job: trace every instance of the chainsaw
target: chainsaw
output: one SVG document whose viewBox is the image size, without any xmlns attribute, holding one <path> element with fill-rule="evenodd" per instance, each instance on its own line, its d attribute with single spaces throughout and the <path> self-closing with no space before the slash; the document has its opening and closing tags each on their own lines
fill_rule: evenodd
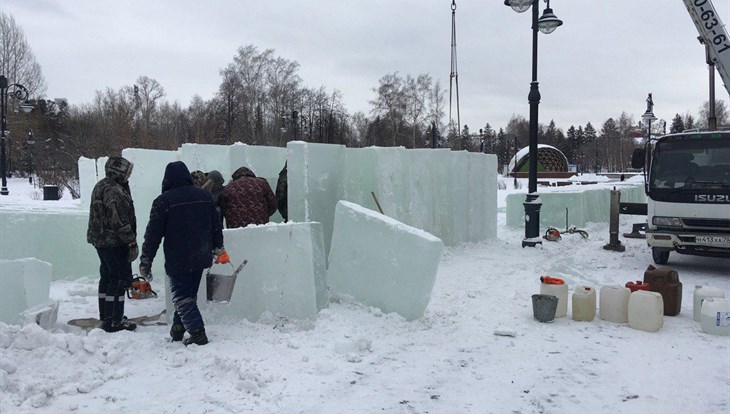
<svg viewBox="0 0 730 414">
<path fill-rule="evenodd" d="M 143 277 L 134 277 L 130 287 L 127 290 L 127 297 L 130 299 L 141 299 L 156 298 L 157 296 L 156 292 L 152 289 L 149 281 Z"/>
</svg>

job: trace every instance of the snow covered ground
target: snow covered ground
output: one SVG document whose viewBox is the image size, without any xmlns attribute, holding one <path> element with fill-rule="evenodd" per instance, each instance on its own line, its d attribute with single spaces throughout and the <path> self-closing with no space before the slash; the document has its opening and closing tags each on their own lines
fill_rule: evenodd
<svg viewBox="0 0 730 414">
<path fill-rule="evenodd" d="M 671 255 L 670 264 L 678 270 L 684 289 L 681 314 L 664 318 L 664 328 L 652 334 L 605 321 L 574 322 L 569 315 L 544 325 L 533 319 L 530 296 L 539 291 L 539 275 L 563 277 L 571 286 L 613 284 L 640 279 L 652 258 L 643 240 L 621 239 L 628 249 L 622 254 L 602 250 L 609 237 L 606 223 L 588 225 L 589 240 L 566 234 L 559 243 L 545 243 L 541 248 L 521 249 L 522 230 L 506 229 L 504 213 L 499 213 L 498 240 L 446 248 L 425 318 L 412 322 L 361 305 L 345 297 L 335 297 L 313 324 L 276 321 L 207 326 L 210 344 L 200 347 L 169 342 L 168 327 L 139 327 L 137 331 L 108 334 L 96 329 L 87 334 L 64 323 L 70 319 L 97 315 L 96 278 L 52 282 L 51 297 L 61 301 L 59 324 L 51 333 L 32 325 L 24 328 L 0 324 L 0 413 L 99 413 L 103 412 L 158 413 L 594 413 L 730 413 L 730 338 L 703 334 L 692 318 L 692 297 L 695 284 L 710 284 L 730 292 L 730 260 Z M 162 281 L 152 282 L 160 298 L 127 302 L 128 317 L 157 313 L 164 308 Z M 628 231 L 639 218 L 622 216 L 622 231 Z M 513 330 L 516 337 L 494 335 L 495 330 Z"/>
</svg>

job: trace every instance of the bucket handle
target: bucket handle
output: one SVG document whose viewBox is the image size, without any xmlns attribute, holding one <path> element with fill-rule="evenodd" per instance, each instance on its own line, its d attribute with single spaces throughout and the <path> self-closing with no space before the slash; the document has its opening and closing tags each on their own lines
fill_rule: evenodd
<svg viewBox="0 0 730 414">
<path fill-rule="evenodd" d="M 247 259 L 244 259 L 242 263 L 236 268 L 235 269 L 233 265 L 230 261 L 229 263 L 234 270 L 233 275 L 232 273 L 231 277 L 237 276 L 237 275 L 243 268 L 247 263 Z M 212 268 L 213 263 L 208 269 L 206 273 L 206 277 L 209 275 Z"/>
<path fill-rule="evenodd" d="M 206 272 L 206 276 L 208 276 L 210 273 L 213 265 L 217 263 L 213 262 Z M 230 262 L 228 262 L 234 271 L 235 273 L 235 269 L 232 263 Z"/>
</svg>

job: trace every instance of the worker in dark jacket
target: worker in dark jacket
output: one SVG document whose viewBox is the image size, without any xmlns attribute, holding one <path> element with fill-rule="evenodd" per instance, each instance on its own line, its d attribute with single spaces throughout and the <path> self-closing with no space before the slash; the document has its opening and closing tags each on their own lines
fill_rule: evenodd
<svg viewBox="0 0 730 414">
<path fill-rule="evenodd" d="M 269 217 L 274 214 L 277 208 L 275 195 L 266 179 L 257 177 L 249 168 L 241 167 L 232 174 L 233 181 L 226 186 L 221 197 L 221 209 L 225 218 L 227 228 L 233 228 L 244 227 L 250 224 L 264 224 L 269 222 Z"/>
<path fill-rule="evenodd" d="M 132 282 L 131 262 L 138 257 L 138 248 L 136 240 L 136 223 L 134 207 L 128 183 L 128 179 L 131 174 L 133 165 L 123 157 L 111 156 L 105 164 L 105 177 L 96 184 L 91 195 L 87 241 L 95 247 L 101 262 L 98 292 L 99 315 L 102 322 L 101 328 L 108 332 L 116 332 L 122 330 L 134 330 L 137 325 L 124 318 L 124 306 L 125 292 Z"/>
<path fill-rule="evenodd" d="M 222 223 L 223 219 L 222 213 L 220 207 L 220 199 L 223 191 L 225 187 L 224 185 L 224 179 L 221 173 L 216 170 L 211 170 L 207 175 L 207 179 L 206 183 L 201 187 L 210 192 L 212 196 L 213 200 Z"/>
<path fill-rule="evenodd" d="M 190 336 L 182 343 L 204 345 L 208 342 L 202 317 L 197 305 L 197 295 L 204 268 L 209 268 L 215 255 L 217 262 L 226 263 L 228 255 L 224 251 L 221 223 L 210 193 L 203 189 L 193 185 L 193 179 L 186 165 L 181 160 L 167 164 L 162 184 L 162 193 L 154 200 L 150 213 L 150 217 L 144 237 L 140 267 L 140 274 L 146 278 L 151 279 L 151 267 L 161 241 L 164 237 L 165 270 L 168 275 L 175 312 L 170 333 L 173 341 L 182 341 L 186 329 Z"/>
<path fill-rule="evenodd" d="M 287 186 L 287 163 L 285 162 L 284 168 L 280 171 L 275 193 L 277 203 L 277 207 L 282 217 L 284 222 L 288 222 Z"/>
</svg>

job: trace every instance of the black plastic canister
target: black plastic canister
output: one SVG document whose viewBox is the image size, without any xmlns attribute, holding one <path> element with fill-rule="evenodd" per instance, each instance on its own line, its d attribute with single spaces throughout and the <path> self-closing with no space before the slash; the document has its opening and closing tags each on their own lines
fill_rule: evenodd
<svg viewBox="0 0 730 414">
<path fill-rule="evenodd" d="M 679 280 L 678 271 L 667 267 L 657 268 L 650 264 L 644 274 L 644 282 L 650 284 L 650 291 L 661 293 L 664 303 L 664 315 L 669 316 L 675 316 L 679 314 L 681 310 L 682 292 L 682 284 Z"/>
</svg>

